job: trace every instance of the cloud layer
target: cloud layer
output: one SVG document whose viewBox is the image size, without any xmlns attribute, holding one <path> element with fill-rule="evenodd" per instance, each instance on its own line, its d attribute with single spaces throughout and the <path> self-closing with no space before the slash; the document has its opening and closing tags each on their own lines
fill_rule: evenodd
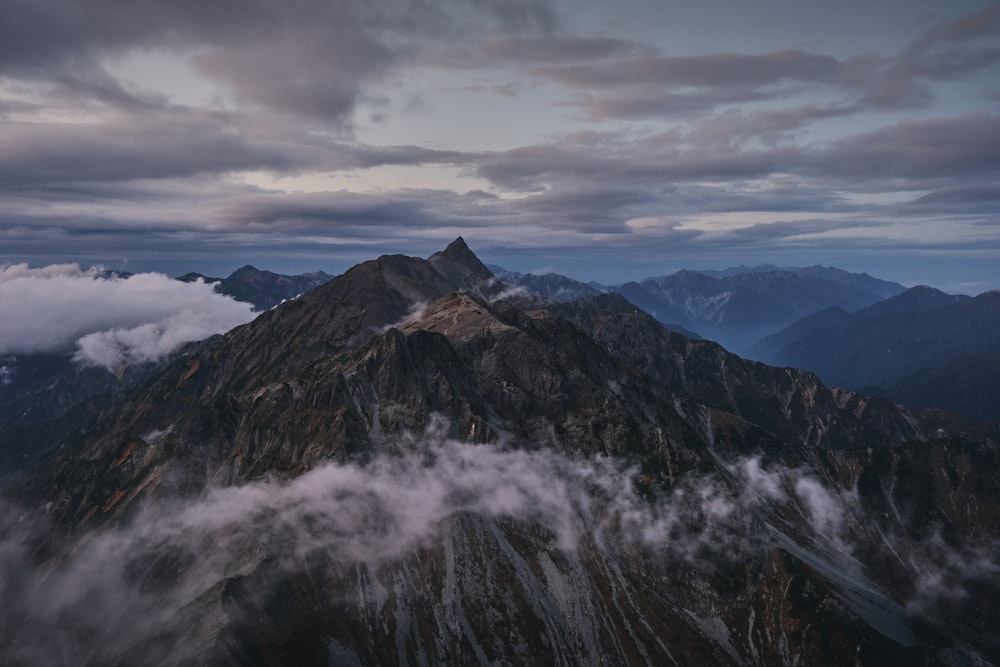
<svg viewBox="0 0 1000 667">
<path fill-rule="evenodd" d="M 21 264 L 0 268 L 0 354 L 75 351 L 75 358 L 82 363 L 115 370 L 123 363 L 139 363 L 160 359 L 186 343 L 224 332 L 253 318 L 252 306 L 215 292 L 213 286 L 200 282 L 186 283 L 173 280 L 162 274 L 135 274 L 125 278 L 105 277 L 99 270 L 83 270 L 76 264 L 56 265 L 34 269 Z"/>
</svg>

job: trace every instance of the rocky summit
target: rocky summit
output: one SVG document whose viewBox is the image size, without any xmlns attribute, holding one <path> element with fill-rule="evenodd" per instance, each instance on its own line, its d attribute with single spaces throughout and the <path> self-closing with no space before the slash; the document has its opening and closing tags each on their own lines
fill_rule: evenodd
<svg viewBox="0 0 1000 667">
<path fill-rule="evenodd" d="M 366 262 L 238 328 L 189 347 L 125 391 L 60 413 L 57 428 L 36 428 L 40 454 L 4 478 L 0 523 L 0 663 L 14 665 L 438 665 L 442 664 L 577 665 L 980 665 L 1000 662 L 1000 464 L 994 426 L 936 413 L 914 413 L 883 399 L 826 386 L 811 373 L 746 361 L 714 343 L 683 337 L 616 294 L 583 293 L 577 300 L 550 299 L 509 288 L 460 239 L 428 259 L 393 255 Z"/>
</svg>

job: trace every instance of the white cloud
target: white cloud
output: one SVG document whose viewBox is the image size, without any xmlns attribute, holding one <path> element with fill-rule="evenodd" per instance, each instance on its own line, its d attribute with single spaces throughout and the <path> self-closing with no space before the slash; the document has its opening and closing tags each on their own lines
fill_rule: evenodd
<svg viewBox="0 0 1000 667">
<path fill-rule="evenodd" d="M 200 282 L 184 283 L 156 273 L 136 274 L 126 278 L 104 278 L 95 270 L 83 270 L 76 264 L 53 265 L 35 269 L 19 264 L 0 269 L 0 354 L 75 351 L 75 359 L 81 363 L 114 369 L 124 362 L 137 363 L 159 359 L 186 343 L 224 332 L 253 318 L 252 306 L 215 292 L 212 286 Z"/>
</svg>

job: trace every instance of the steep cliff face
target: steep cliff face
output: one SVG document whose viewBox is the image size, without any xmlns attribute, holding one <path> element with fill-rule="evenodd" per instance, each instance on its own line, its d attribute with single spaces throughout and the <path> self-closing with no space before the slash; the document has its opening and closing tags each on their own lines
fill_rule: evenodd
<svg viewBox="0 0 1000 667">
<path fill-rule="evenodd" d="M 811 374 L 746 362 L 715 345 L 674 335 L 619 297 L 603 295 L 572 303 L 487 300 L 504 292 L 461 240 L 428 260 L 392 255 L 368 262 L 242 327 L 193 347 L 140 389 L 58 435 L 52 455 L 16 480 L 0 515 L 1 592 L 0 654 L 9 664 L 50 664 L 67 656 L 81 664 L 967 664 L 1000 658 L 995 534 L 1000 525 L 996 443 L 969 437 L 925 438 L 912 415 L 889 403 L 825 387 Z"/>
</svg>

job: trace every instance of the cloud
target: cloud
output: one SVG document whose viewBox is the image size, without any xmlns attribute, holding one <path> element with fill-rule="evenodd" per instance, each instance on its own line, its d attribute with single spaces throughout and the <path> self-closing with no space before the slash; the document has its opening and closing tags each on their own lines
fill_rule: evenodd
<svg viewBox="0 0 1000 667">
<path fill-rule="evenodd" d="M 941 100 L 935 114 L 988 107 L 988 74 L 1000 61 L 996 45 L 1000 13 L 994 6 L 930 26 L 907 41 L 901 25 L 915 14 L 893 6 L 862 17 L 845 8 L 842 23 L 893 24 L 891 47 L 865 42 L 871 34 L 817 41 L 830 31 L 776 32 L 752 30 L 735 42 L 686 54 L 686 40 L 666 41 L 679 24 L 711 28 L 714 9 L 644 14 L 590 31 L 605 12 L 557 11 L 557 2 L 518 0 L 305 0 L 294 2 L 220 0 L 204 6 L 180 0 L 107 0 L 83 6 L 74 0 L 15 1 L 4 7 L 0 45 L 0 261 L 147 261 L 154 258 L 145 234 L 158 233 L 158 248 L 176 266 L 211 271 L 211 253 L 254 253 L 258 262 L 293 261 L 303 257 L 338 270 L 368 253 L 344 251 L 382 241 L 380 251 L 407 251 L 473 233 L 484 247 L 574 247 L 581 258 L 599 253 L 594 240 L 633 248 L 616 269 L 632 271 L 641 252 L 653 263 L 650 242 L 711 249 L 719 239 L 695 230 L 714 213 L 788 211 L 804 221 L 844 212 L 876 219 L 961 215 L 951 235 L 991 243 L 989 199 L 920 200 L 909 207 L 871 203 L 880 193 L 958 191 L 998 181 L 993 111 L 934 117 L 928 113 L 890 125 L 884 113 Z M 517 96 L 488 102 L 510 106 L 515 123 L 487 114 L 503 128 L 488 144 L 516 137 L 494 151 L 460 150 L 480 132 L 473 107 L 485 90 Z M 404 179 L 422 165 L 433 165 L 435 190 L 406 188 Z M 912 226 L 899 223 L 887 234 L 913 245 Z M 656 219 L 676 225 L 644 225 L 642 235 L 627 221 Z M 352 187 L 362 182 L 367 194 L 314 190 Z M 481 196 L 461 194 L 468 187 L 494 190 Z M 769 231 L 762 227 L 745 233 L 749 241 Z M 783 22 L 809 19 L 796 9 Z M 197 256 L 205 262 L 193 268 L 183 258 Z M 462 117 L 453 130 L 440 120 Z M 749 214 L 744 228 L 763 219 Z"/>
<path fill-rule="evenodd" d="M 430 65 L 466 69 L 516 64 L 542 65 L 546 66 L 603 60 L 618 56 L 630 55 L 649 48 L 631 40 L 600 36 L 549 35 L 544 37 L 510 36 L 486 40 L 474 46 L 468 46 L 445 48 L 427 53 L 422 61 Z"/>
<path fill-rule="evenodd" d="M 98 271 L 84 271 L 76 264 L 56 265 L 34 269 L 21 264 L 0 269 L 0 354 L 75 351 L 75 360 L 116 370 L 123 362 L 138 363 L 159 359 L 186 343 L 226 331 L 253 318 L 252 306 L 215 292 L 213 286 L 202 283 L 181 283 L 161 274 L 145 273 L 122 278 L 104 278 Z"/>
<path fill-rule="evenodd" d="M 635 85 L 665 84 L 686 87 L 742 86 L 757 87 L 773 85 L 786 81 L 831 82 L 835 79 L 840 63 L 836 58 L 797 50 L 782 50 L 759 54 L 724 53 L 692 56 L 671 56 L 645 55 L 611 62 L 585 65 L 548 66 L 533 68 L 534 73 L 573 87 L 615 87 Z"/>
<path fill-rule="evenodd" d="M 957 19 L 942 21 L 933 25 L 914 41 L 906 51 L 895 58 L 884 60 L 881 67 L 875 68 L 863 102 L 877 108 L 893 108 L 924 105 L 933 98 L 929 83 L 937 81 L 955 80 L 1000 63 L 1000 49 L 995 45 L 995 39 L 1000 35 L 1000 6 L 992 5 Z M 983 40 L 994 40 L 984 45 Z"/>
<path fill-rule="evenodd" d="M 900 190 L 930 189 L 933 184 L 961 183 L 969 179 L 994 180 L 1000 176 L 1000 164 L 997 160 L 997 147 L 1000 140 L 1000 116 L 992 113 L 973 112 L 960 115 L 903 121 L 877 130 L 847 136 L 812 154 L 802 164 L 803 169 L 823 177 L 838 176 L 855 181 L 859 179 L 894 182 Z"/>
<path fill-rule="evenodd" d="M 192 176 L 208 172 L 214 173 L 256 169 L 291 171 L 317 165 L 317 151 L 304 149 L 290 141 L 251 140 L 245 129 L 230 123 L 224 114 L 199 116 L 192 113 L 183 117 L 162 114 L 141 118 L 89 123 L 7 123 L 0 126 L 0 180 L 7 188 L 38 184 L 52 185 L 77 181 L 93 181 L 118 182 L 139 179 L 163 179 Z"/>
<path fill-rule="evenodd" d="M 735 240 L 762 242 L 803 236 L 820 235 L 845 229 L 868 228 L 886 226 L 884 222 L 865 220 L 839 219 L 811 219 L 807 220 L 792 220 L 767 223 L 760 223 L 728 231 L 720 236 L 719 240 L 724 241 Z"/>
<path fill-rule="evenodd" d="M 455 41 L 474 31 L 485 33 L 549 33 L 558 21 L 549 2 L 461 0 L 433 3 L 417 0 L 363 2 L 310 0 L 294 3 L 219 1 L 208 7 L 177 1 L 104 2 L 84 7 L 70 0 L 42 0 L 32 3 L 16 2 L 6 9 L 0 35 L 0 75 L 61 86 L 71 93 L 95 94 L 94 81 L 101 81 L 112 94 L 102 98 L 127 103 L 132 96 L 115 89 L 105 63 L 141 50 L 188 54 L 195 67 L 245 102 L 334 125 L 343 122 L 367 87 L 428 43 Z"/>
<path fill-rule="evenodd" d="M 560 84 L 574 91 L 567 102 L 582 109 L 587 117 L 594 120 L 611 119 L 675 118 L 716 111 L 737 111 L 732 105 L 781 100 L 793 100 L 807 91 L 825 90 L 836 93 L 848 77 L 852 66 L 831 56 L 790 49 L 758 54 L 736 53 L 714 53 L 691 56 L 662 56 L 649 47 L 637 55 L 586 63 L 546 64 L 530 68 L 531 74 Z"/>
<path fill-rule="evenodd" d="M 329 137 L 317 137 L 286 128 L 266 128 L 236 113 L 196 111 L 151 113 L 136 117 L 116 117 L 101 121 L 72 123 L 12 122 L 0 124 L 0 181 L 7 189 L 81 182 L 125 182 L 156 179 L 163 180 L 202 175 L 263 170 L 287 175 L 316 170 L 331 172 L 390 165 L 463 164 L 473 161 L 476 155 L 411 146 L 374 146 L 338 141 Z"/>
</svg>

